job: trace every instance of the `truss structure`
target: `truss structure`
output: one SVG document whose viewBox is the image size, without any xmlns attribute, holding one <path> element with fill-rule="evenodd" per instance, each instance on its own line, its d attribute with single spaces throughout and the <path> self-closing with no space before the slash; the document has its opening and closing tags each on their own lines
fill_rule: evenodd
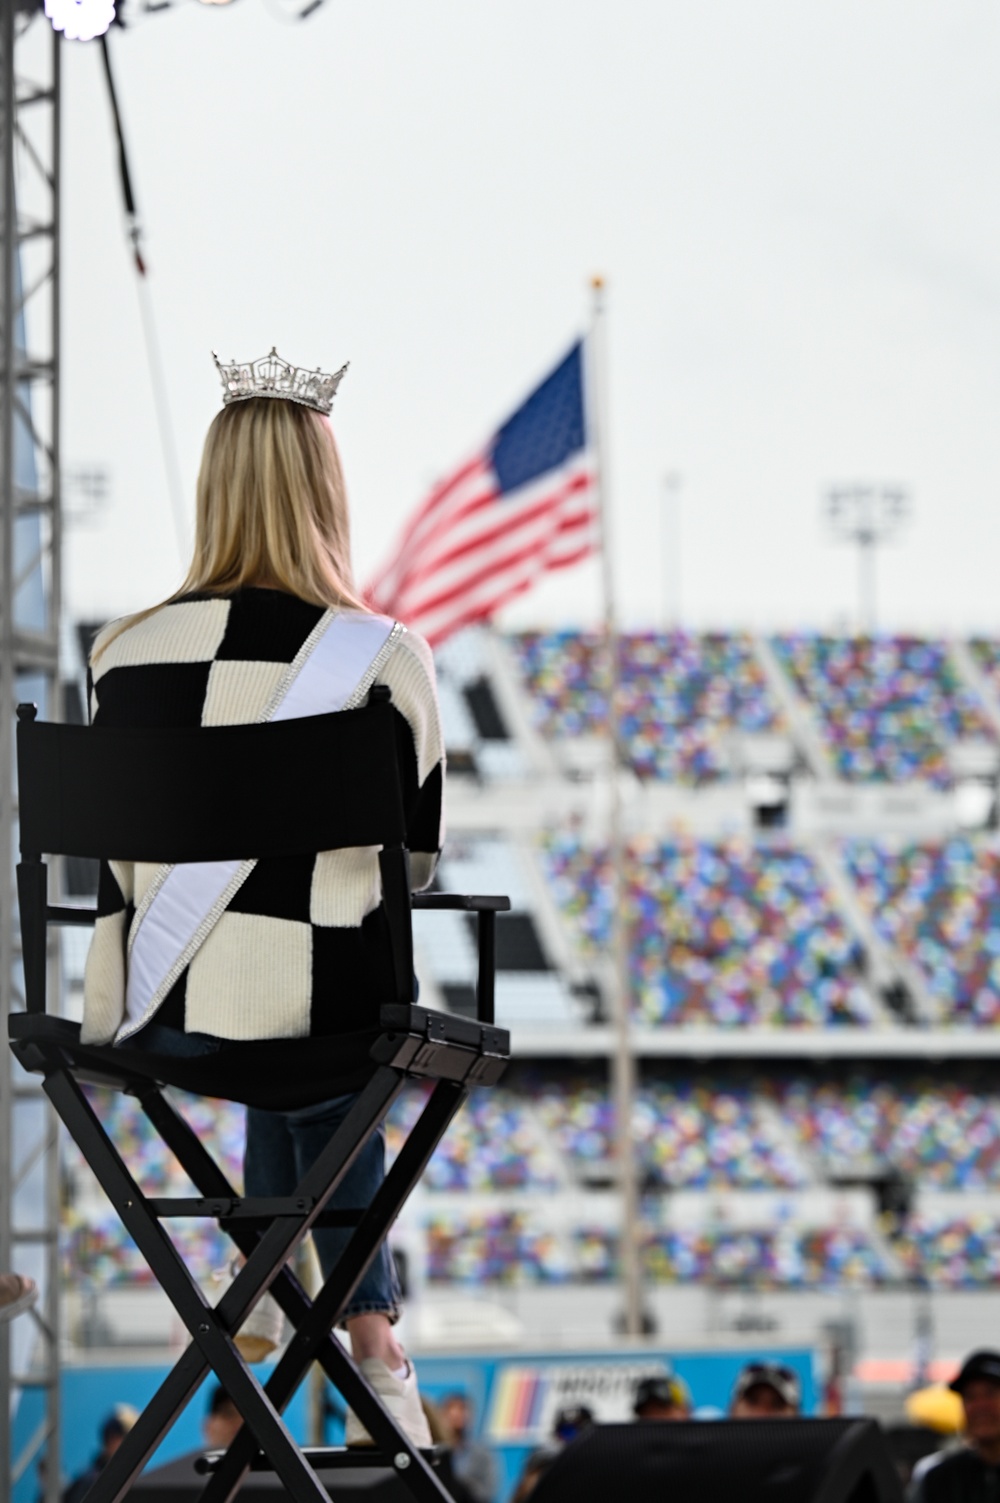
<svg viewBox="0 0 1000 1503">
<path fill-rule="evenodd" d="M 59 421 L 60 109 L 59 42 L 32 0 L 0 0 L 0 515 L 0 1014 L 24 1007 L 13 866 L 18 836 L 13 732 L 15 703 L 33 699 L 44 719 L 60 718 L 59 647 L 61 551 Z M 0 1271 L 13 1270 L 35 1276 L 42 1292 L 34 1312 L 0 1328 L 0 1503 L 16 1498 L 56 1503 L 60 1495 L 58 1349 L 58 1137 L 55 1119 L 35 1080 L 17 1067 L 3 1039 L 0 1064 Z M 58 950 L 50 952 L 50 995 L 60 996 Z"/>
</svg>

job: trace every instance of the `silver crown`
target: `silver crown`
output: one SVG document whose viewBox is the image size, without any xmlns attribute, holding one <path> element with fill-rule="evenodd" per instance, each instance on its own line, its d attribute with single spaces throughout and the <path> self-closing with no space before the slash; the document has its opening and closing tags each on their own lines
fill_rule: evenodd
<svg viewBox="0 0 1000 1503">
<path fill-rule="evenodd" d="M 312 408 L 328 417 L 338 387 L 348 368 L 348 363 L 333 375 L 294 366 L 283 360 L 273 346 L 269 355 L 252 362 L 226 364 L 219 361 L 216 351 L 211 351 L 223 384 L 223 405 L 256 397 L 271 397 L 294 401 Z"/>
</svg>

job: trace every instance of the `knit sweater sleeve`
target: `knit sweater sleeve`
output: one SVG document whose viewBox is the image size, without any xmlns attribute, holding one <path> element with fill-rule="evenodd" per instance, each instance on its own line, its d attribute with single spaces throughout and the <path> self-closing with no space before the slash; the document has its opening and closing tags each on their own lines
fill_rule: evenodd
<svg viewBox="0 0 1000 1503">
<path fill-rule="evenodd" d="M 444 813 L 443 792 L 445 757 L 433 659 L 430 648 L 421 636 L 407 631 L 378 677 L 391 690 L 393 703 L 399 714 L 400 764 L 413 888 L 419 890 L 430 884 L 444 840 Z"/>
</svg>

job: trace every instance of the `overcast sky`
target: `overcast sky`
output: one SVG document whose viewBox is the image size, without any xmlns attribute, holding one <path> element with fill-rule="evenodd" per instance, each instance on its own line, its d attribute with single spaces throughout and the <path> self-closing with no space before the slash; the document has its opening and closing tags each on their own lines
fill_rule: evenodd
<svg viewBox="0 0 1000 1503">
<path fill-rule="evenodd" d="M 858 605 L 854 552 L 829 540 L 819 512 L 823 485 L 859 477 L 909 486 L 914 518 L 879 563 L 880 616 L 886 626 L 1000 631 L 1000 13 L 994 0 L 761 0 L 328 0 L 306 23 L 283 23 L 277 1 L 243 0 L 217 9 L 188 0 L 111 37 L 189 510 L 203 434 L 219 402 L 209 348 L 244 359 L 277 347 L 299 364 L 352 364 L 334 411 L 354 511 L 356 572 L 364 578 L 425 489 L 480 444 L 586 325 L 590 274 L 609 278 L 609 443 L 616 575 L 626 621 L 653 624 L 678 607 L 663 554 L 663 476 L 681 474 L 679 543 L 681 616 L 689 625 L 829 626 L 848 624 Z M 107 466 L 113 497 L 98 522 L 68 536 L 68 604 L 77 615 L 105 616 L 161 599 L 181 576 L 123 221 L 98 47 L 65 45 L 64 448 L 67 464 Z M 587 622 L 598 608 L 597 571 L 585 565 L 526 597 L 506 621 Z"/>
</svg>

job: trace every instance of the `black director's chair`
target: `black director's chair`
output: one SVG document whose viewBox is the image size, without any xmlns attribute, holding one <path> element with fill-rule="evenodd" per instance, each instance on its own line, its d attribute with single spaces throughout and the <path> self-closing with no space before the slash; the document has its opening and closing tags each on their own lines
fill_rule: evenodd
<svg viewBox="0 0 1000 1503">
<path fill-rule="evenodd" d="M 20 706 L 17 727 L 21 857 L 18 882 L 27 1011 L 9 1017 L 11 1047 L 24 1068 L 44 1075 L 44 1089 L 192 1337 L 189 1345 L 87 1496 L 91 1503 L 118 1503 L 211 1369 L 230 1394 L 245 1422 L 226 1454 L 207 1459 L 203 1503 L 229 1503 L 251 1467 L 273 1469 L 295 1503 L 328 1503 L 318 1472 L 382 1460 L 420 1503 L 443 1503 L 451 1497 L 434 1471 L 435 1455 L 412 1447 L 332 1333 L 333 1327 L 470 1088 L 498 1081 L 509 1053 L 509 1034 L 493 1026 L 496 913 L 510 908 L 507 898 L 411 894 L 393 710 L 388 689 L 376 686 L 365 708 L 273 724 L 189 729 L 79 727 L 36 722 L 34 706 Z M 49 905 L 44 854 L 172 863 L 286 855 L 378 845 L 397 1001 L 381 1010 L 381 1030 L 369 1035 L 224 1043 L 214 1055 L 183 1059 L 130 1048 L 82 1046 L 79 1025 L 45 1013 L 47 924 L 93 924 L 93 910 Z M 361 1086 L 355 1106 L 290 1198 L 242 1198 L 164 1092 L 164 1085 L 275 1110 L 304 1106 Z M 478 1022 L 413 1006 L 411 907 L 463 909 L 477 914 L 479 939 Z M 88 1103 L 81 1080 L 133 1094 L 200 1194 L 195 1198 L 145 1196 Z M 328 1213 L 327 1202 L 362 1147 L 411 1077 L 435 1082 L 421 1115 L 369 1207 Z M 377 1451 L 300 1450 L 280 1416 L 315 1360 L 371 1433 Z M 215 1218 L 247 1260 L 214 1308 L 208 1301 L 160 1223 L 173 1216 Z M 294 1327 L 294 1336 L 263 1388 L 238 1351 L 232 1337 L 268 1288 Z M 348 1224 L 355 1228 L 336 1269 L 312 1302 L 289 1268 L 289 1258 L 312 1226 Z"/>
</svg>

